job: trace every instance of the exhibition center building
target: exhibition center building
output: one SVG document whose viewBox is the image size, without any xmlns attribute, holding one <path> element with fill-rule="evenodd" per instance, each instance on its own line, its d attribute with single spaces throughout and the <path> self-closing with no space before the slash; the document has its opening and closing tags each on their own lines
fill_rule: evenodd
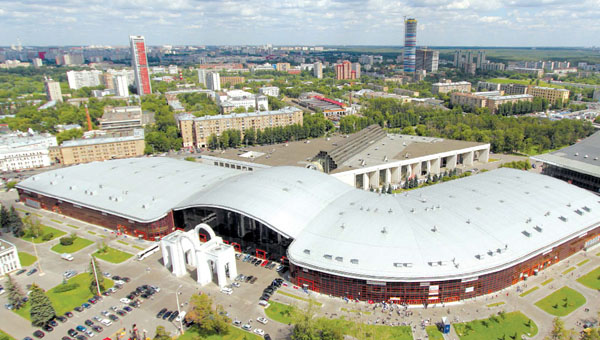
<svg viewBox="0 0 600 340">
<path fill-rule="evenodd" d="M 192 162 L 159 157 L 115 160 L 77 165 L 34 175 L 17 185 L 21 201 L 29 206 L 49 210 L 147 240 L 157 240 L 178 229 L 189 230 L 201 223 L 209 224 L 219 236 L 237 250 L 289 264 L 291 282 L 312 291 L 353 299 L 419 304 L 457 301 L 498 291 L 527 278 L 579 251 L 596 245 L 600 240 L 600 198 L 595 194 L 551 177 L 513 169 L 500 169 L 397 194 L 381 194 L 359 189 L 325 173 L 296 166 L 277 166 L 246 171 Z M 201 242 L 211 236 L 200 234 Z"/>
</svg>

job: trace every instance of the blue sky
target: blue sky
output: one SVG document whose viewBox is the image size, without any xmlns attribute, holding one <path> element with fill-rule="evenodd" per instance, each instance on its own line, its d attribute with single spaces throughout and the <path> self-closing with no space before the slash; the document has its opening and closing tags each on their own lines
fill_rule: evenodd
<svg viewBox="0 0 600 340">
<path fill-rule="evenodd" d="M 11 45 L 20 39 L 24 45 L 127 45 L 129 34 L 143 34 L 150 45 L 174 44 L 217 45 L 301 44 L 312 45 L 403 45 L 403 16 L 412 16 L 418 19 L 418 46 L 600 46 L 600 0 L 400 0 L 115 0 L 0 0 L 0 45 Z"/>
</svg>

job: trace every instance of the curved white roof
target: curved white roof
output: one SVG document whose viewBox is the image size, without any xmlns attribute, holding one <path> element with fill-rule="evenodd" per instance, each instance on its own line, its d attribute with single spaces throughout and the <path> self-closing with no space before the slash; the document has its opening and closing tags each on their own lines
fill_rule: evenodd
<svg viewBox="0 0 600 340">
<path fill-rule="evenodd" d="M 506 268 L 549 250 L 554 246 L 585 234 L 600 224 L 600 199 L 592 193 L 550 177 L 513 169 L 501 169 L 396 195 L 381 195 L 353 188 L 326 174 L 298 167 L 275 167 L 246 172 L 165 158 L 143 158 L 92 163 L 43 173 L 20 183 L 17 187 L 140 221 L 154 221 L 170 211 L 196 206 L 217 207 L 235 211 L 256 219 L 294 241 L 288 249 L 288 257 L 292 263 L 316 270 L 351 277 L 377 281 L 425 281 L 450 278 L 467 279 Z M 122 197 L 116 202 L 108 197 Z M 96 189 L 93 195 L 84 193 Z"/>
</svg>

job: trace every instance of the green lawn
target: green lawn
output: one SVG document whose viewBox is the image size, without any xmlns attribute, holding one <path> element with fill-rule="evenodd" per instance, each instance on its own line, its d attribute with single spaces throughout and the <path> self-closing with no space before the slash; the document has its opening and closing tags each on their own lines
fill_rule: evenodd
<svg viewBox="0 0 600 340">
<path fill-rule="evenodd" d="M 117 240 L 118 243 L 120 243 L 124 245 L 128 245 L 130 244 L 126 242 L 121 240 Z"/>
<path fill-rule="evenodd" d="M 434 325 L 431 325 L 426 327 L 426 330 L 428 337 L 429 340 L 444 340 L 443 334 L 439 331 L 438 327 Z"/>
<path fill-rule="evenodd" d="M 185 334 L 177 338 L 179 340 L 191 340 L 195 339 L 210 340 L 258 340 L 263 339 L 256 334 L 244 331 L 239 328 L 230 325 L 228 335 L 209 335 L 203 334 L 195 327 L 191 327 L 190 329 L 186 330 Z"/>
<path fill-rule="evenodd" d="M 566 316 L 584 304 L 586 301 L 585 297 L 575 290 L 565 286 L 556 291 L 535 303 L 536 306 L 550 314 L 557 316 Z"/>
<path fill-rule="evenodd" d="M 37 258 L 33 255 L 30 254 L 26 252 L 18 252 L 19 259 L 22 267 L 27 267 L 31 265 L 37 261 Z"/>
<path fill-rule="evenodd" d="M 94 243 L 93 241 L 84 238 L 78 237 L 76 237 L 72 245 L 64 246 L 63 245 L 59 243 L 51 248 L 51 250 L 60 254 L 67 253 L 73 253 L 78 251 Z"/>
<path fill-rule="evenodd" d="M 307 298 L 295 295 L 295 294 L 288 293 L 283 291 L 277 291 L 277 293 L 282 295 L 286 296 L 303 301 L 308 302 L 312 299 L 308 298 Z M 313 301 L 315 305 L 320 306 L 318 307 L 322 306 L 322 303 L 315 301 Z"/>
<path fill-rule="evenodd" d="M 505 304 L 505 302 L 496 302 L 498 303 L 494 303 L 486 305 L 486 307 L 495 307 Z"/>
<path fill-rule="evenodd" d="M 80 227 L 70 224 L 67 224 L 67 226 L 68 226 L 75 229 L 79 229 Z"/>
<path fill-rule="evenodd" d="M 139 246 L 133 245 L 132 247 L 139 250 L 143 250 L 145 249 Z"/>
<path fill-rule="evenodd" d="M 537 286 L 534 287 L 524 292 L 519 295 L 520 297 L 524 297 L 531 293 L 535 291 L 540 288 Z"/>
<path fill-rule="evenodd" d="M 14 340 L 14 338 L 1 330 L 0 331 L 0 338 L 1 340 L 3 336 L 8 338 L 6 339 L 8 340 Z"/>
<path fill-rule="evenodd" d="M 47 294 L 55 309 L 57 315 L 63 315 L 66 311 L 71 311 L 76 307 L 81 305 L 94 295 L 90 291 L 89 287 L 91 280 L 89 273 L 85 272 L 74 277 L 67 281 L 70 284 L 76 283 L 80 286 L 73 290 L 64 292 L 55 292 L 57 286 L 47 291 Z M 30 306 L 27 302 L 24 307 L 14 312 L 23 317 L 29 320 L 30 318 L 30 312 L 29 314 Z M 105 290 L 113 286 L 113 281 L 106 278 L 104 280 Z"/>
<path fill-rule="evenodd" d="M 362 338 L 370 340 L 413 340 L 412 333 L 410 326 L 394 326 L 396 327 L 375 325 L 360 324 L 341 318 L 333 319 L 321 318 L 317 321 L 329 324 L 335 328 L 341 329 L 344 334 L 358 338 Z M 286 324 L 291 323 L 295 307 L 271 301 L 269 307 L 264 310 L 268 318 Z M 360 333 L 364 336 L 359 336 Z"/>
<path fill-rule="evenodd" d="M 582 266 L 590 261 L 589 259 L 586 259 L 582 261 L 578 263 L 577 262 L 577 266 L 580 266 L 578 267 Z"/>
<path fill-rule="evenodd" d="M 600 266 L 592 271 L 583 276 L 576 280 L 580 283 L 590 288 L 600 290 Z"/>
<path fill-rule="evenodd" d="M 106 252 L 104 253 L 99 253 L 99 251 L 96 251 L 93 255 L 96 257 L 105 261 L 117 264 L 125 261 L 133 256 L 133 254 L 121 251 L 111 247 L 108 247 Z"/>
<path fill-rule="evenodd" d="M 341 308 L 339 308 L 343 311 L 353 313 L 360 313 L 366 315 L 371 315 L 371 312 L 369 311 L 363 311 L 355 309 L 350 309 L 343 307 Z"/>
<path fill-rule="evenodd" d="M 292 314 L 294 307 L 273 301 L 269 302 L 270 306 L 264 310 L 268 318 L 273 320 L 284 324 L 288 324 L 292 323 Z"/>
<path fill-rule="evenodd" d="M 563 275 L 565 275 L 576 269 L 576 267 L 571 267 L 562 272 Z"/>
<path fill-rule="evenodd" d="M 81 237 L 77 237 L 71 246 L 64 246 L 60 243 L 51 248 L 50 249 L 60 254 L 67 253 L 73 253 L 82 249 L 94 243 L 86 238 Z"/>
<path fill-rule="evenodd" d="M 487 319 L 476 320 L 466 323 L 460 323 L 452 324 L 459 337 L 463 340 L 501 339 L 520 339 L 523 334 L 530 337 L 538 333 L 537 325 L 533 321 L 520 312 L 505 313 L 504 317 L 495 315 Z"/>
<path fill-rule="evenodd" d="M 550 283 L 555 279 L 553 278 L 549 278 L 551 279 L 548 279 L 540 284 L 542 285 L 543 286 L 544 286 Z"/>
<path fill-rule="evenodd" d="M 55 219 L 51 219 L 51 221 L 58 224 L 62 224 L 64 222 Z"/>
<path fill-rule="evenodd" d="M 92 235 L 96 235 L 97 234 L 93 231 L 89 231 L 89 230 L 86 232 Z"/>
<path fill-rule="evenodd" d="M 35 243 L 40 243 L 47 242 L 42 239 L 44 234 L 52 233 L 53 237 L 49 240 L 48 241 L 55 239 L 62 236 L 66 234 L 65 232 L 56 229 L 45 225 L 42 225 L 42 232 L 41 236 L 38 237 L 33 239 L 34 244 Z M 21 238 L 26 241 L 31 242 L 32 238 L 30 234 L 26 234 Z"/>
</svg>

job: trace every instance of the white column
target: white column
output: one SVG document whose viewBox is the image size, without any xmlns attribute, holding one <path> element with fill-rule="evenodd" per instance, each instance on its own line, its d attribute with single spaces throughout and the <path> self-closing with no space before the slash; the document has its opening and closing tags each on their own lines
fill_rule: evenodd
<svg viewBox="0 0 600 340">
<path fill-rule="evenodd" d="M 385 170 L 385 183 L 384 183 L 386 187 L 392 182 L 392 175 L 391 170 L 392 169 L 388 168 L 386 169 Z"/>
<path fill-rule="evenodd" d="M 465 157 L 463 160 L 464 165 L 472 166 L 473 164 L 474 152 L 472 151 L 465 153 Z"/>
<path fill-rule="evenodd" d="M 440 170 L 441 158 L 436 158 L 432 160 L 430 160 L 430 174 L 439 174 L 440 172 Z"/>
<path fill-rule="evenodd" d="M 169 253 L 170 253 L 168 248 L 169 246 L 167 245 L 165 241 L 161 241 L 161 247 L 163 262 L 164 266 L 168 268 L 171 264 L 172 266 L 172 258 Z"/>
<path fill-rule="evenodd" d="M 217 278 L 219 287 L 222 288 L 227 284 L 227 280 L 225 268 L 226 261 L 224 261 L 220 259 L 218 259 L 216 263 Z"/>
<path fill-rule="evenodd" d="M 457 165 L 457 161 L 458 155 L 456 154 L 451 156 L 450 156 L 447 162 L 446 167 L 448 169 L 455 169 Z"/>
<path fill-rule="evenodd" d="M 171 255 L 172 253 L 173 271 L 174 275 L 178 277 L 182 276 L 186 274 L 186 269 L 184 255 L 183 250 L 180 243 L 178 241 L 176 245 L 176 246 L 172 248 L 172 250 Z"/>
<path fill-rule="evenodd" d="M 363 178 L 363 190 L 368 190 L 369 188 L 369 177 L 367 173 L 364 173 L 362 174 Z"/>
<path fill-rule="evenodd" d="M 489 160 L 489 154 L 490 150 L 491 149 L 487 148 L 480 151 L 479 161 L 485 163 L 487 163 Z"/>
<path fill-rule="evenodd" d="M 401 167 L 393 167 L 391 170 L 391 182 L 395 184 L 399 184 L 401 181 Z"/>
</svg>

